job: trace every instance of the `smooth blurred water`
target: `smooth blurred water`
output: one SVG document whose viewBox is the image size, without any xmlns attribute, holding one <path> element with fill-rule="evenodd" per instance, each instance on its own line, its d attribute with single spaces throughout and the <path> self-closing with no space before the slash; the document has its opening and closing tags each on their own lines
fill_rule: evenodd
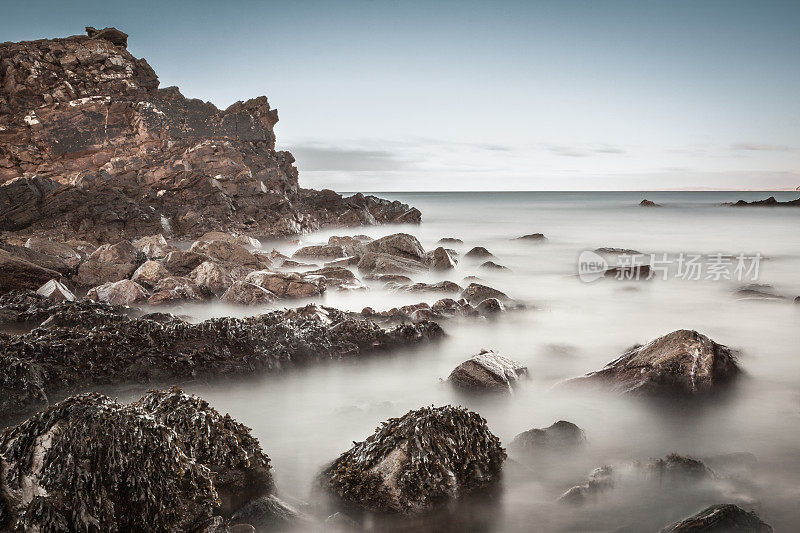
<svg viewBox="0 0 800 533">
<path fill-rule="evenodd" d="M 626 526 L 632 531 L 653 531 L 713 503 L 733 502 L 754 509 L 780 532 L 800 528 L 800 368 L 800 306 L 791 302 L 800 292 L 800 208 L 722 208 L 721 202 L 762 199 L 774 193 L 779 200 L 796 199 L 797 193 L 646 192 L 602 193 L 394 193 L 390 196 L 418 207 L 423 213 L 422 225 L 341 229 L 303 236 L 301 243 L 265 243 L 288 254 L 301 245 L 325 242 L 330 235 L 363 234 L 378 237 L 400 231 L 414 233 L 428 250 L 443 236 L 464 239 L 456 248 L 461 254 L 477 245 L 487 247 L 509 271 L 487 271 L 462 256 L 455 272 L 419 276 L 420 281 L 448 279 L 463 285 L 462 278 L 472 274 L 530 306 L 526 311 L 509 313 L 494 320 L 460 319 L 442 323 L 448 337 L 439 343 L 368 358 L 324 364 L 280 375 L 255 377 L 235 383 L 190 384 L 185 388 L 208 399 L 214 406 L 250 426 L 272 460 L 278 490 L 287 498 L 308 501 L 315 474 L 328 462 L 373 431 L 381 421 L 425 405 L 461 404 L 480 413 L 505 444 L 523 431 L 565 419 L 585 429 L 589 441 L 585 449 L 537 462 L 508 462 L 501 492 L 462 512 L 467 524 L 429 521 L 428 530 L 543 531 L 612 531 Z M 681 328 L 694 329 L 741 352 L 740 363 L 748 375 L 732 393 L 711 404 L 650 404 L 637 399 L 557 387 L 558 382 L 599 368 L 631 346 Z M 789 298 L 775 301 L 736 300 L 731 292 L 744 282 L 670 279 L 633 282 L 605 280 L 584 284 L 575 274 L 578 253 L 604 246 L 630 248 L 649 253 L 762 253 L 759 280 Z M 636 481 L 621 483 L 598 501 L 577 509 L 554 502 L 564 490 L 580 482 L 597 466 L 664 456 L 671 452 L 704 457 L 734 452 L 753 452 L 759 462 L 735 481 L 725 480 L 683 489 Z M 527 365 L 530 375 L 509 398 L 465 398 L 440 381 L 458 364 L 483 348 L 491 348 Z M 442 297 L 435 294 L 391 294 L 372 283 L 368 291 L 329 292 L 314 301 L 350 310 L 371 306 L 378 310 Z M 208 305 L 181 309 L 199 320 L 210 316 L 255 314 L 264 310 Z M 544 233 L 549 241 L 536 243 L 513 239 L 528 233 Z M 637 204 L 645 197 L 664 206 L 644 209 Z M 425 523 L 414 522 L 409 529 L 425 529 Z"/>
</svg>

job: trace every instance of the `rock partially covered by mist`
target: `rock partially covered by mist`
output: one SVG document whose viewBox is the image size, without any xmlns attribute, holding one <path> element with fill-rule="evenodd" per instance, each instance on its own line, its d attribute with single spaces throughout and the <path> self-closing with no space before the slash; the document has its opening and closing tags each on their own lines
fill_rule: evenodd
<svg viewBox="0 0 800 533">
<path fill-rule="evenodd" d="M 733 353 L 726 347 L 693 330 L 678 330 L 653 340 L 646 345 L 633 348 L 598 371 L 569 381 L 568 383 L 592 383 L 601 385 L 622 393 L 655 396 L 666 396 L 677 395 L 691 397 L 715 392 L 732 382 L 741 372 Z"/>
<path fill-rule="evenodd" d="M 497 437 L 490 432 L 484 419 L 477 414 L 460 407 L 445 406 L 437 408 L 422 408 L 408 413 L 402 417 L 389 419 L 364 441 L 357 443 L 329 466 L 320 476 L 320 482 L 335 498 L 367 510 L 382 512 L 412 514 L 427 511 L 474 491 L 492 485 L 499 477 L 506 454 Z"/>
<path fill-rule="evenodd" d="M 800 207 L 800 198 L 783 202 L 777 201 L 774 196 L 771 196 L 766 199 L 757 201 L 748 202 L 744 200 L 740 200 L 734 203 L 723 203 L 724 206 L 745 207 L 751 206 L 752 207 Z"/>
<path fill-rule="evenodd" d="M 460 389 L 475 392 L 499 392 L 510 393 L 517 384 L 521 376 L 527 373 L 527 367 L 493 351 L 483 350 L 478 354 L 460 364 L 449 375 L 448 380 L 451 384 Z"/>
<path fill-rule="evenodd" d="M 659 533 L 772 533 L 773 528 L 761 520 L 755 512 L 749 512 L 734 504 L 718 504 L 707 507 L 695 514 L 662 529 Z"/>
<path fill-rule="evenodd" d="M 9 294 L 0 298 L 0 318 L 41 320 L 45 326 L 21 335 L 0 335 L 0 416 L 47 402 L 48 397 L 74 386 L 136 382 L 280 371 L 293 366 L 324 360 L 352 357 L 440 338 L 444 332 L 435 322 L 423 321 L 383 328 L 371 320 L 331 308 L 315 306 L 271 312 L 248 318 L 218 318 L 195 324 L 167 315 L 133 316 L 121 308 L 99 303 L 73 302 L 54 303 L 31 292 Z"/>
<path fill-rule="evenodd" d="M 471 303 L 476 305 L 487 299 L 493 298 L 503 302 L 507 302 L 511 299 L 504 293 L 491 287 L 477 283 L 470 283 L 462 293 L 461 296 L 466 299 Z"/>
<path fill-rule="evenodd" d="M 565 451 L 582 446 L 586 441 L 585 432 L 573 423 L 561 420 L 546 428 L 536 428 L 523 432 L 515 437 L 509 447 L 511 451 L 523 453 L 535 453 L 541 451 Z"/>
<path fill-rule="evenodd" d="M 613 467 L 607 465 L 598 468 L 591 472 L 585 482 L 570 488 L 561 495 L 558 500 L 561 503 L 578 506 L 597 499 L 602 493 L 614 487 L 614 481 L 613 477 L 614 471 Z"/>
<path fill-rule="evenodd" d="M 36 530 L 105 531 L 200 530 L 216 515 L 228 516 L 253 499 L 271 494 L 274 489 L 269 459 L 248 429 L 227 415 L 223 416 L 202 399 L 174 389 L 167 391 L 152 391 L 133 404 L 123 405 L 103 395 L 92 393 L 73 396 L 18 425 L 10 428 L 0 435 L 0 455 L 3 468 L 0 482 L 0 526 L 11 531 Z"/>
</svg>

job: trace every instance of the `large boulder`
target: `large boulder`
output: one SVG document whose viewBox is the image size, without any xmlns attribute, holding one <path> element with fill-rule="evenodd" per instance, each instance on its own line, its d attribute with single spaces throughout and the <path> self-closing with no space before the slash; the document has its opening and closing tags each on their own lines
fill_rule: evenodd
<svg viewBox="0 0 800 533">
<path fill-rule="evenodd" d="M 150 305 L 157 305 L 179 303 L 183 302 L 202 301 L 208 298 L 211 294 L 187 278 L 181 277 L 167 277 L 159 281 L 153 288 L 153 293 L 148 300 Z"/>
<path fill-rule="evenodd" d="M 303 298 L 318 295 L 325 291 L 326 286 L 324 279 L 317 276 L 309 276 L 297 273 L 285 273 L 262 270 L 252 272 L 245 277 L 244 281 L 255 284 L 269 291 L 279 298 Z"/>
<path fill-rule="evenodd" d="M 362 256 L 357 265 L 359 271 L 380 274 L 408 274 L 422 272 L 429 268 L 422 262 L 417 260 L 384 253 L 368 252 Z"/>
<path fill-rule="evenodd" d="M 516 386 L 521 376 L 527 373 L 526 367 L 493 351 L 484 350 L 456 367 L 448 377 L 448 381 L 458 388 L 469 391 L 482 392 L 512 392 L 512 386 Z"/>
<path fill-rule="evenodd" d="M 345 290 L 364 289 L 363 285 L 353 273 L 348 268 L 333 266 L 327 266 L 319 269 L 305 272 L 305 276 L 321 276 L 325 281 L 326 287 L 334 287 L 340 290 Z"/>
<path fill-rule="evenodd" d="M 0 241 L 0 249 L 8 252 L 17 257 L 43 268 L 55 271 L 63 275 L 70 273 L 71 269 L 59 257 L 40 252 L 27 247 L 14 245 L 6 242 Z"/>
<path fill-rule="evenodd" d="M 45 238 L 37 237 L 31 237 L 25 242 L 25 247 L 43 254 L 59 258 L 70 269 L 74 268 L 89 254 L 83 255 L 65 243 L 62 243 Z"/>
<path fill-rule="evenodd" d="M 152 260 L 148 260 L 138 267 L 130 279 L 146 287 L 154 287 L 158 282 L 167 277 L 170 277 L 170 273 L 164 265 L 163 263 Z"/>
<path fill-rule="evenodd" d="M 395 233 L 367 243 L 364 247 L 366 252 L 380 253 L 421 262 L 425 261 L 425 252 L 417 238 L 409 234 L 401 233 Z"/>
<path fill-rule="evenodd" d="M 99 285 L 107 282 L 130 278 L 138 266 L 143 262 L 142 257 L 130 241 L 122 241 L 113 245 L 106 244 L 101 246 L 90 255 L 79 267 L 75 281 L 79 286 L 89 287 Z"/>
<path fill-rule="evenodd" d="M 133 404 L 123 405 L 105 396 L 93 393 L 70 397 L 0 435 L 0 454 L 3 474 L 0 480 L 0 503 L 2 526 L 10 530 L 67 531 L 200 531 L 219 513 L 226 517 L 252 500 L 272 493 L 274 489 L 268 458 L 248 429 L 228 416 L 223 416 L 201 399 L 174 389 L 168 391 L 152 391 Z"/>
<path fill-rule="evenodd" d="M 659 533 L 773 533 L 773 528 L 761 520 L 755 512 L 749 512 L 734 504 L 719 504 L 710 506 L 695 514 L 662 529 Z"/>
<path fill-rule="evenodd" d="M 455 268 L 456 262 L 448 251 L 444 248 L 440 246 L 433 250 L 428 255 L 430 265 L 433 270 L 449 270 Z"/>
<path fill-rule="evenodd" d="M 480 415 L 460 407 L 445 406 L 437 408 L 422 408 L 385 422 L 367 440 L 357 443 L 325 469 L 320 477 L 321 484 L 337 498 L 371 511 L 411 514 L 427 511 L 473 491 L 489 486 L 498 479 L 506 454 L 497 437 L 490 432 L 485 421 Z"/>
<path fill-rule="evenodd" d="M 231 304 L 244 305 L 258 305 L 269 304 L 277 299 L 273 293 L 266 289 L 258 285 L 244 281 L 236 281 L 221 295 L 220 301 Z"/>
<path fill-rule="evenodd" d="M 109 282 L 93 288 L 88 291 L 87 296 L 90 300 L 108 303 L 112 305 L 116 305 L 129 306 L 133 304 L 146 301 L 149 296 L 146 290 L 139 284 L 131 280 L 122 280 L 115 282 Z"/>
<path fill-rule="evenodd" d="M 261 248 L 261 242 L 257 239 L 244 235 L 235 235 L 218 231 L 207 232 L 197 239 L 199 241 L 224 241 L 233 242 L 240 245 L 257 249 Z"/>
<path fill-rule="evenodd" d="M 369 237 L 362 235 L 357 236 L 333 236 L 329 237 L 328 244 L 331 245 L 341 246 L 348 256 L 359 256 L 363 254 L 365 242 L 366 243 L 374 240 Z"/>
<path fill-rule="evenodd" d="M 137 239 L 132 242 L 135 248 L 140 251 L 149 259 L 159 259 L 165 257 L 173 248 L 169 245 L 162 234 L 155 234 L 157 235 L 148 236 Z"/>
<path fill-rule="evenodd" d="M 27 289 L 35 290 L 47 282 L 52 279 L 60 279 L 61 274 L 53 270 L 39 266 L 0 248 L 0 295 L 14 290 Z"/>
<path fill-rule="evenodd" d="M 741 373 L 734 354 L 726 347 L 693 330 L 677 330 L 654 340 L 643 346 L 636 346 L 598 371 L 569 381 L 569 383 L 596 383 L 622 393 L 660 396 L 669 395 L 696 396 L 714 392 L 730 383 Z"/>
<path fill-rule="evenodd" d="M 205 261 L 199 265 L 189 274 L 188 278 L 197 285 L 217 295 L 224 293 L 233 282 L 232 276 L 227 268 L 210 261 Z"/>
<path fill-rule="evenodd" d="M 217 240 L 215 241 L 197 241 L 190 247 L 189 251 L 206 255 L 214 261 L 223 264 L 228 264 L 234 266 L 241 266 L 253 268 L 259 268 L 258 258 L 242 245 L 229 241 Z"/>
<path fill-rule="evenodd" d="M 545 451 L 564 451 L 578 447 L 584 444 L 586 440 L 585 432 L 576 425 L 570 422 L 561 420 L 546 428 L 535 428 L 517 435 L 509 446 L 510 450 L 523 453 Z"/>
<path fill-rule="evenodd" d="M 172 276 L 186 276 L 198 266 L 205 261 L 209 261 L 210 257 L 204 254 L 190 251 L 180 250 L 169 252 L 163 261 L 163 265 Z"/>
</svg>

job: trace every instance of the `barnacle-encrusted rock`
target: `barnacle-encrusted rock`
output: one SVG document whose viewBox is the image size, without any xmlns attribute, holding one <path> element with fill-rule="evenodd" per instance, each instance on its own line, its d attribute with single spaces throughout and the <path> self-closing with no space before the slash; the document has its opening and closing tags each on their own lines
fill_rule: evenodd
<svg viewBox="0 0 800 533">
<path fill-rule="evenodd" d="M 0 434 L 0 528 L 13 531 L 39 530 L 44 531 L 183 531 L 200 530 L 216 513 L 228 516 L 250 500 L 271 493 L 274 488 L 268 459 L 248 429 L 227 415 L 223 416 L 201 399 L 174 389 L 168 391 L 152 391 L 131 405 L 122 405 L 103 395 L 92 393 L 71 397 Z"/>
<path fill-rule="evenodd" d="M 716 504 L 708 507 L 695 514 L 662 529 L 659 533 L 773 533 L 773 528 L 761 520 L 755 512 L 749 512 L 734 504 Z"/>
<path fill-rule="evenodd" d="M 426 511 L 473 491 L 488 486 L 498 479 L 506 454 L 497 437 L 490 432 L 484 419 L 477 414 L 460 407 L 445 406 L 436 408 L 425 407 L 388 420 L 363 442 L 357 443 L 325 469 L 320 477 L 321 484 L 335 496 L 348 503 L 373 511 L 412 514 Z"/>
<path fill-rule="evenodd" d="M 16 295 L 15 301 L 0 297 L 0 316 L 14 314 L 17 319 L 29 316 L 33 307 L 40 306 L 34 316 L 45 321 L 47 328 L 39 328 L 22 335 L 0 335 L 0 416 L 43 402 L 54 393 L 99 383 L 148 382 L 163 379 L 184 379 L 195 376 L 214 376 L 260 372 L 276 372 L 288 367 L 323 360 L 350 357 L 439 338 L 444 334 L 436 322 L 421 322 L 382 328 L 372 321 L 331 308 L 307 307 L 305 313 L 298 310 L 275 311 L 249 318 L 216 318 L 195 325 L 173 317 L 150 315 L 132 317 L 122 309 L 100 303 L 66 302 L 55 304 L 31 292 Z M 45 320 L 41 318 L 49 312 L 53 314 Z"/>
<path fill-rule="evenodd" d="M 576 425 L 570 422 L 561 420 L 546 428 L 535 428 L 517 435 L 509 446 L 509 450 L 523 453 L 536 452 L 544 450 L 562 451 L 575 448 L 584 444 L 586 440 L 585 432 Z"/>
<path fill-rule="evenodd" d="M 493 351 L 484 350 L 456 367 L 448 377 L 448 381 L 458 388 L 471 391 L 510 392 L 517 383 L 520 376 L 527 373 L 526 367 Z"/>
<path fill-rule="evenodd" d="M 654 340 L 643 346 L 636 346 L 598 371 L 569 381 L 568 383 L 599 383 L 621 393 L 661 396 L 677 394 L 690 397 L 714 392 L 730 382 L 741 373 L 734 355 L 728 348 L 693 330 L 677 330 Z"/>
</svg>

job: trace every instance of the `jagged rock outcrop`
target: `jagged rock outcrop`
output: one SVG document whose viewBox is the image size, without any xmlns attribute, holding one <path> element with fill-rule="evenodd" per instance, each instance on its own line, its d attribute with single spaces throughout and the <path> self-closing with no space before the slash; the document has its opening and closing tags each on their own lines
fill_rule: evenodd
<svg viewBox="0 0 800 533">
<path fill-rule="evenodd" d="M 800 198 L 783 202 L 776 200 L 775 196 L 771 196 L 766 199 L 757 201 L 748 202 L 744 200 L 740 200 L 734 203 L 724 203 L 723 206 L 746 207 L 800 207 Z"/>
<path fill-rule="evenodd" d="M 123 405 L 103 395 L 92 393 L 71 397 L 0 434 L 0 526 L 5 531 L 152 531 L 200 531 L 216 516 L 228 516 L 253 499 L 271 494 L 274 490 L 269 458 L 247 428 L 227 415 L 223 416 L 202 399 L 174 389 L 167 391 L 152 391 L 133 404 Z"/>
<path fill-rule="evenodd" d="M 773 533 L 773 528 L 761 520 L 755 512 L 749 512 L 734 504 L 719 504 L 710 506 L 689 517 L 688 517 L 662 529 L 660 533 Z"/>
<path fill-rule="evenodd" d="M 477 414 L 460 407 L 445 406 L 437 408 L 423 408 L 409 412 L 402 417 L 389 419 L 364 441 L 357 443 L 325 469 L 320 478 L 321 485 L 337 498 L 349 504 L 373 511 L 410 514 L 427 511 L 471 492 L 488 486 L 498 479 L 506 454 L 497 437 L 490 432 L 484 419 Z"/>
<path fill-rule="evenodd" d="M 184 97 L 176 87 L 160 88 L 158 78 L 148 63 L 129 54 L 123 32 L 109 28 L 82 36 L 0 44 L 0 230 L 61 239 L 76 237 L 94 242 L 109 242 L 162 233 L 168 236 L 197 236 L 219 228 L 254 237 L 291 234 L 332 225 L 347 226 L 393 222 L 414 223 L 420 220 L 420 212 L 404 204 L 358 194 L 345 199 L 335 192 L 301 189 L 291 153 L 275 150 L 274 127 L 279 117 L 264 96 L 233 104 L 223 111 L 208 103 Z"/>
<path fill-rule="evenodd" d="M 54 393 L 102 383 L 150 382 L 155 380 L 279 371 L 285 368 L 322 360 L 349 357 L 439 338 L 444 334 L 438 324 L 426 321 L 383 328 L 367 318 L 330 308 L 313 306 L 272 312 L 244 319 L 218 318 L 194 324 L 163 314 L 133 316 L 124 309 L 100 303 L 70 302 L 55 303 L 30 292 L 8 294 L 0 298 L 0 318 L 30 322 L 38 320 L 47 325 L 21 335 L 0 335 L 0 416 L 43 402 Z"/>
<path fill-rule="evenodd" d="M 636 346 L 598 371 L 566 383 L 596 383 L 622 393 L 655 396 L 681 396 L 692 397 L 715 392 L 734 380 L 741 372 L 734 355 L 728 348 L 693 330 L 677 330 L 654 340 L 643 346 Z"/>
</svg>

